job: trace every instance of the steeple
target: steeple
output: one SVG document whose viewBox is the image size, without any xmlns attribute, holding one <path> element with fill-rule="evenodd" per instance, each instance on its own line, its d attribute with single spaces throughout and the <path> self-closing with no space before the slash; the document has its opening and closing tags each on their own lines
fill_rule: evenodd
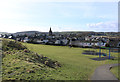
<svg viewBox="0 0 120 82">
<path fill-rule="evenodd" d="M 52 31 L 50 26 L 49 35 L 50 37 L 52 35 Z"/>
</svg>

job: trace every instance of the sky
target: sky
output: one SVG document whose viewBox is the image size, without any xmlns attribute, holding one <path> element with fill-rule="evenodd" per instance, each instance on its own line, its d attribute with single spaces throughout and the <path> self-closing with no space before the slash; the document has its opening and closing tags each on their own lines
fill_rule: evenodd
<svg viewBox="0 0 120 82">
<path fill-rule="evenodd" d="M 54 32 L 69 31 L 86 31 L 105 32 L 118 32 L 118 0 L 81 0 L 83 1 L 77 0 L 43 0 L 45 1 L 39 0 L 1 0 L 0 3 L 0 32 L 6 32 L 13 33 L 23 31 L 35 31 L 48 32 L 50 28 L 51 27 Z"/>
</svg>

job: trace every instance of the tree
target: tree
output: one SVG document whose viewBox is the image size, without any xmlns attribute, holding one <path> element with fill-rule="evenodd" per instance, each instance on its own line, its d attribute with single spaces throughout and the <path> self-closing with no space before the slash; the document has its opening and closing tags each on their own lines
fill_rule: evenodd
<svg viewBox="0 0 120 82">
<path fill-rule="evenodd" d="M 105 47 L 110 47 L 110 44 L 108 43 L 106 43 Z"/>
</svg>

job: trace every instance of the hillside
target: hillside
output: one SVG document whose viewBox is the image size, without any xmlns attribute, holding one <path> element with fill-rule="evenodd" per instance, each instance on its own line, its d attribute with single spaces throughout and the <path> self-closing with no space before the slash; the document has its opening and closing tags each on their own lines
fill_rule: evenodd
<svg viewBox="0 0 120 82">
<path fill-rule="evenodd" d="M 17 35 L 26 35 L 24 34 L 31 35 L 36 33 L 40 34 L 42 32 L 36 31 L 25 31 L 21 32 L 17 32 L 13 34 L 16 36 Z"/>
<path fill-rule="evenodd" d="M 0 32 L 0 34 L 12 34 L 10 33 L 4 32 Z"/>
<path fill-rule="evenodd" d="M 15 41 L 5 40 L 3 40 L 3 47 L 2 45 L 3 51 L 3 55 L 2 53 L 3 60 L 2 64 L 3 74 L 2 79 L 5 80 L 35 80 L 50 79 L 54 79 L 51 76 L 51 74 L 52 72 L 58 70 L 56 69 L 62 66 L 58 63 L 60 62 L 54 61 L 45 56 L 32 52 L 20 43 Z"/>
</svg>

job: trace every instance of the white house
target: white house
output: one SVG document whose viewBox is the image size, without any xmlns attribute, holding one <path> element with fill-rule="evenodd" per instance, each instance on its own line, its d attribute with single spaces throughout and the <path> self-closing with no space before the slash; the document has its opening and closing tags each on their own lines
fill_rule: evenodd
<svg viewBox="0 0 120 82">
<path fill-rule="evenodd" d="M 29 41 L 28 37 L 25 37 L 23 41 L 24 42 L 28 42 Z"/>
<path fill-rule="evenodd" d="M 36 40 L 37 43 L 43 43 L 43 41 L 41 40 Z"/>
<path fill-rule="evenodd" d="M 10 39 L 14 36 L 10 36 L 8 38 Z"/>
<path fill-rule="evenodd" d="M 67 45 L 68 41 L 67 39 L 63 39 L 61 40 L 63 43 L 63 45 Z"/>
<path fill-rule="evenodd" d="M 86 47 L 99 46 L 97 47 L 105 46 L 106 43 L 104 43 L 101 41 L 87 41 L 83 40 L 85 41 L 70 41 L 69 45 L 73 46 L 77 46 L 81 47 L 79 46 Z"/>
<path fill-rule="evenodd" d="M 50 40 L 43 40 L 44 43 L 46 43 Z"/>
<path fill-rule="evenodd" d="M 2 38 L 2 35 L 0 33 L 0 38 Z"/>
<path fill-rule="evenodd" d="M 61 40 L 56 40 L 55 43 L 57 45 L 61 44 Z"/>
</svg>

